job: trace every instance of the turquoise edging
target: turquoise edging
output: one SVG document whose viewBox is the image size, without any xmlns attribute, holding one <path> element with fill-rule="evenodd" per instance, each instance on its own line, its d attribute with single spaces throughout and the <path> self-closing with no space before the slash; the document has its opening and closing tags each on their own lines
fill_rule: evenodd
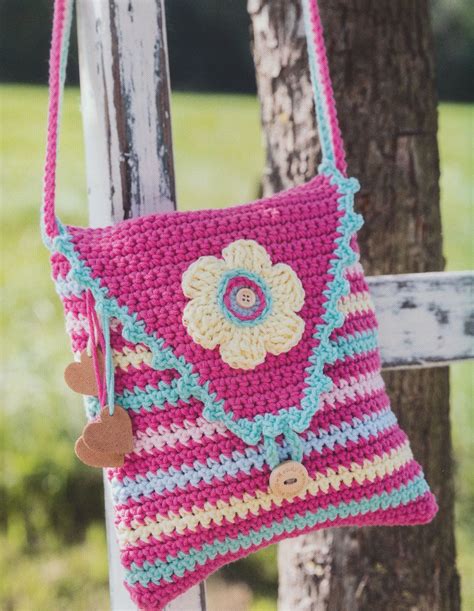
<svg viewBox="0 0 474 611">
<path fill-rule="evenodd" d="M 262 278 L 258 275 L 250 271 L 243 269 L 234 269 L 224 273 L 219 282 L 217 293 L 217 301 L 220 311 L 228 321 L 237 326 L 244 327 L 252 327 L 261 324 L 268 317 L 272 310 L 273 302 L 271 293 L 268 287 Z M 266 306 L 257 318 L 250 320 L 242 320 L 233 315 L 226 307 L 224 303 L 224 294 L 229 281 L 238 276 L 242 276 L 247 278 L 259 286 L 266 298 Z"/>
<path fill-rule="evenodd" d="M 138 319 L 136 313 L 131 314 L 126 306 L 120 306 L 115 298 L 108 295 L 105 287 L 100 286 L 100 280 L 92 277 L 90 268 L 80 259 L 67 228 L 58 221 L 59 234 L 47 246 L 66 257 L 71 265 L 70 277 L 72 281 L 90 290 L 93 294 L 99 315 L 116 318 L 123 324 L 123 337 L 132 343 L 143 343 L 153 352 L 152 367 L 159 370 L 174 369 L 182 376 L 178 382 L 178 394 L 195 398 L 203 403 L 203 415 L 208 421 L 220 421 L 232 432 L 249 445 L 256 445 L 262 438 L 266 448 L 267 462 L 272 469 L 279 463 L 278 448 L 275 438 L 282 434 L 291 449 L 293 459 L 300 461 L 303 455 L 301 441 L 298 434 L 306 429 L 319 406 L 319 396 L 331 389 L 331 381 L 322 371 L 326 364 L 335 362 L 339 354 L 330 341 L 331 333 L 344 323 L 344 315 L 336 309 L 338 301 L 349 293 L 349 284 L 344 278 L 344 270 L 356 261 L 356 255 L 350 246 L 351 236 L 362 226 L 362 217 L 353 211 L 354 195 L 359 188 L 357 180 L 345 178 L 331 163 L 320 166 L 320 173 L 328 177 L 331 183 L 336 186 L 339 194 L 338 209 L 344 212 L 339 222 L 337 244 L 329 271 L 334 276 L 324 293 L 327 299 L 323 316 L 324 323 L 317 327 L 314 338 L 318 343 L 309 359 L 303 400 L 300 407 L 294 406 L 280 410 L 277 414 L 267 414 L 250 419 L 246 418 L 235 418 L 233 411 L 225 411 L 225 400 L 217 400 L 216 394 L 209 391 L 209 382 L 200 385 L 198 373 L 193 373 L 194 366 L 182 357 L 177 357 L 169 347 L 165 347 L 163 339 L 146 332 L 144 322 Z"/>
<path fill-rule="evenodd" d="M 385 492 L 360 501 L 341 502 L 337 505 L 330 504 L 326 509 L 321 508 L 314 512 L 307 511 L 304 515 L 297 515 L 292 518 L 286 517 L 270 526 L 264 526 L 258 530 L 252 530 L 246 535 L 241 533 L 234 537 L 227 537 L 221 540 L 216 538 L 213 543 L 203 545 L 201 549 L 192 548 L 188 553 L 181 551 L 174 556 L 168 555 L 165 561 L 157 560 L 154 564 L 146 560 L 140 568 L 133 561 L 127 575 L 127 581 L 132 585 L 138 582 L 143 586 L 147 586 L 151 582 L 157 584 L 162 581 L 173 582 L 175 577 L 183 577 L 187 571 L 194 571 L 197 565 L 205 565 L 209 560 L 255 546 L 259 546 L 264 542 L 270 542 L 276 537 L 283 534 L 314 527 L 319 524 L 329 521 L 362 515 L 380 510 L 386 510 L 410 503 L 428 492 L 429 488 L 422 474 L 412 480 L 389 493 Z"/>
</svg>

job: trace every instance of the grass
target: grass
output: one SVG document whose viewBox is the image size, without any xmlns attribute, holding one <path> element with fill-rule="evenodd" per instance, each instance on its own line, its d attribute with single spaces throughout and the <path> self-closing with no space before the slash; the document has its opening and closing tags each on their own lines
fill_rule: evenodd
<svg viewBox="0 0 474 611">
<path fill-rule="evenodd" d="M 0 604 L 4 609 L 104 609 L 107 605 L 107 576 L 100 493 L 100 474 L 79 466 L 70 449 L 84 419 L 80 398 L 72 397 L 62 384 L 63 367 L 71 358 L 61 321 L 62 310 L 49 277 L 48 256 L 40 241 L 38 219 L 45 130 L 46 90 L 38 87 L 4 86 L 2 90 L 1 127 L 2 240 L 1 275 L 3 305 L 1 323 L 4 401 L 0 427 L 3 449 L 3 479 L 0 490 L 6 501 L 0 511 L 0 568 L 3 577 Z M 251 200 L 257 191 L 263 161 L 257 101 L 250 97 L 178 94 L 173 97 L 173 128 L 179 208 L 214 207 Z M 474 106 L 442 105 L 440 111 L 441 186 L 445 252 L 448 270 L 473 268 L 472 166 L 472 136 Z M 472 438 L 472 366 L 464 364 L 452 367 L 452 416 L 456 466 L 457 524 L 460 569 L 463 575 L 464 609 L 474 608 L 472 534 L 474 507 L 474 479 L 469 465 L 474 457 Z M 61 145 L 58 198 L 60 218 L 71 223 L 86 223 L 86 192 L 78 90 L 66 92 Z M 248 575 L 258 575 L 267 585 L 254 595 L 253 611 L 275 608 L 270 595 L 275 579 L 274 549 L 255 556 L 246 569 Z M 248 590 L 242 596 L 248 602 Z"/>
</svg>

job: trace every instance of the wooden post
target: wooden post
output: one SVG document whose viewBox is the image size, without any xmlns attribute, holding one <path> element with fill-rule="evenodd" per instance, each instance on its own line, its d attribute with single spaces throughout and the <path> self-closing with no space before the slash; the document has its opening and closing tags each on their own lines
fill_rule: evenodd
<svg viewBox="0 0 474 611">
<path fill-rule="evenodd" d="M 92 226 L 101 226 L 152 213 L 174 211 L 176 204 L 170 113 L 169 80 L 164 7 L 163 0 L 78 0 L 77 7 L 81 92 L 81 102 L 85 140 L 90 222 Z M 136 609 L 123 585 L 123 572 L 119 560 L 119 552 L 114 531 L 110 488 L 107 480 L 104 476 L 109 564 L 111 608 L 115 611 L 130 611 Z M 196 611 L 205 609 L 204 583 L 193 588 L 168 606 L 168 611 Z"/>
</svg>

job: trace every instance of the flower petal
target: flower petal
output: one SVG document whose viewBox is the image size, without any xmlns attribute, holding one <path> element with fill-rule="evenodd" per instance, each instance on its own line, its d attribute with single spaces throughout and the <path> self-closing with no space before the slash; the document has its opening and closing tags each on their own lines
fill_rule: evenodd
<svg viewBox="0 0 474 611">
<path fill-rule="evenodd" d="M 265 338 L 264 345 L 266 350 L 273 355 L 278 355 L 287 352 L 297 345 L 302 338 L 305 326 L 305 322 L 301 317 L 294 313 L 289 311 L 284 312 L 278 311 L 272 314 L 269 318 L 262 326 L 262 332 Z"/>
<path fill-rule="evenodd" d="M 226 263 L 227 268 L 233 269 L 238 268 L 242 268 L 258 274 L 268 271 L 272 265 L 271 260 L 266 250 L 254 240 L 245 240 L 241 239 L 233 242 L 223 249 L 222 253 Z"/>
<path fill-rule="evenodd" d="M 296 274 L 290 266 L 282 263 L 278 263 L 272 267 L 269 271 L 265 273 L 265 277 L 271 289 L 277 308 L 289 308 L 294 311 L 300 311 L 304 304 L 305 292 L 302 283 Z"/>
<path fill-rule="evenodd" d="M 192 339 L 197 343 L 206 349 L 214 349 L 217 345 L 230 338 L 233 330 L 230 323 L 226 320 L 219 310 L 216 304 L 208 301 L 204 297 L 192 299 L 186 306 L 183 313 L 183 323 Z"/>
<path fill-rule="evenodd" d="M 212 256 L 203 256 L 189 266 L 189 267 L 184 273 L 182 279 L 182 289 L 185 296 L 189 298 L 193 298 L 203 294 L 207 295 L 211 292 L 217 290 L 217 285 L 225 266 L 224 261 Z"/>
<path fill-rule="evenodd" d="M 264 362 L 266 354 L 262 333 L 260 328 L 233 328 L 232 335 L 227 341 L 221 343 L 220 354 L 223 361 L 233 368 L 246 370 L 253 369 L 258 365 Z"/>
</svg>

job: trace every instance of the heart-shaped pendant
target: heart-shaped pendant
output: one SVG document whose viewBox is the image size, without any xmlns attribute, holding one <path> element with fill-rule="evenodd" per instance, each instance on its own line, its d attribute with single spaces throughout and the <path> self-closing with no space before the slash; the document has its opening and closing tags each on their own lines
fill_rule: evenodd
<svg viewBox="0 0 474 611">
<path fill-rule="evenodd" d="M 94 369 L 93 357 L 87 354 L 87 351 L 82 351 L 80 362 L 74 362 L 68 365 L 64 373 L 64 378 L 67 385 L 74 391 L 83 395 L 98 396 L 99 392 L 98 385 Z M 104 372 L 104 359 L 101 351 L 97 348 L 97 354 L 100 376 L 103 380 Z"/>
<path fill-rule="evenodd" d="M 102 408 L 99 420 L 94 421 L 87 424 L 84 429 L 82 437 L 87 446 L 92 450 L 103 453 L 120 454 L 125 454 L 131 452 L 133 448 L 133 438 L 131 421 L 127 411 L 116 404 L 112 417 L 108 408 Z"/>
<path fill-rule="evenodd" d="M 99 452 L 88 447 L 82 436 L 76 441 L 75 448 L 75 452 L 78 458 L 85 464 L 92 467 L 100 467 L 104 468 L 109 467 L 119 467 L 123 466 L 124 460 L 124 455 L 111 453 Z"/>
</svg>

